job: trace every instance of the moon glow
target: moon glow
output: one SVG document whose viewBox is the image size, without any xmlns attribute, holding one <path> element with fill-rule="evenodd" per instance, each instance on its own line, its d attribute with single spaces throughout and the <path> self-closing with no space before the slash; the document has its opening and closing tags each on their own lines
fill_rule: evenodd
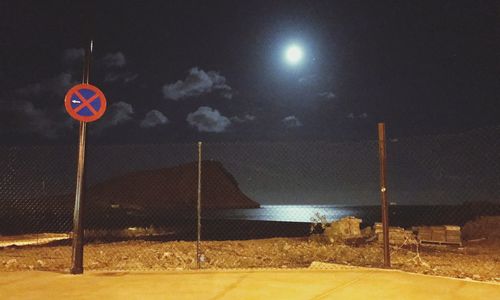
<svg viewBox="0 0 500 300">
<path fill-rule="evenodd" d="M 295 65 L 299 63 L 302 59 L 304 54 L 302 48 L 297 45 L 292 45 L 288 47 L 285 52 L 285 58 L 288 63 L 292 65 Z"/>
</svg>

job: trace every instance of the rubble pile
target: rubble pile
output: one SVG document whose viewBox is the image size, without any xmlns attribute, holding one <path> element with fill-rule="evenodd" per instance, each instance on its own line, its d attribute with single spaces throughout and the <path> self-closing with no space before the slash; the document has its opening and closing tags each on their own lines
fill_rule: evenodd
<svg viewBox="0 0 500 300">
<path fill-rule="evenodd" d="M 413 232 L 400 227 L 389 227 L 389 243 L 393 245 L 401 245 L 406 242 L 408 244 L 413 244 L 417 242 L 415 236 Z M 379 242 L 383 242 L 384 240 L 382 223 L 375 223 L 375 234 Z"/>
<path fill-rule="evenodd" d="M 500 216 L 484 216 L 472 221 L 470 221 L 465 224 L 462 230 L 462 233 L 464 240 L 484 239 L 493 240 L 500 240 Z"/>
<path fill-rule="evenodd" d="M 367 243 L 357 246 L 350 246 L 345 243 L 327 243 L 323 240 L 317 241 L 309 237 L 304 238 L 280 238 L 238 241 L 202 241 L 200 245 L 201 255 L 200 268 L 207 269 L 247 268 L 301 268 L 310 266 L 313 262 L 334 263 L 345 265 L 372 267 L 383 267 L 383 246 L 379 243 Z M 176 241 L 167 242 L 132 240 L 133 241 L 106 243 L 90 243 L 85 246 L 84 263 L 85 270 L 111 271 L 126 270 L 187 270 L 196 269 L 196 242 Z M 464 249 L 453 247 L 430 247 L 420 252 L 421 260 L 426 263 L 416 263 L 414 259 L 417 254 L 414 247 L 392 248 L 391 254 L 392 268 L 426 274 L 493 281 L 500 281 L 498 273 L 498 261 L 500 261 L 500 244 L 482 243 L 474 243 L 471 249 L 469 245 Z M 60 245 L 58 246 L 21 247 L 7 247 L 0 250 L 0 271 L 43 270 L 69 273 L 71 257 L 71 246 Z"/>
</svg>

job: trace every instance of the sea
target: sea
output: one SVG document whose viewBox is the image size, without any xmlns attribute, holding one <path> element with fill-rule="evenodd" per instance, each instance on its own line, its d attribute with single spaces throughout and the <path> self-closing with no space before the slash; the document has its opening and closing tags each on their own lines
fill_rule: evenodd
<svg viewBox="0 0 500 300">
<path fill-rule="evenodd" d="M 349 206 L 327 205 L 263 205 L 259 208 L 247 209 L 230 209 L 206 211 L 202 213 L 202 218 L 210 220 L 220 219 L 235 220 L 262 221 L 289 222 L 312 223 L 331 222 L 342 218 L 351 216 L 361 219 L 364 225 L 372 225 L 377 222 L 381 222 L 381 206 Z M 389 220 L 391 225 L 406 227 L 424 225 L 458 225 L 462 226 L 468 221 L 482 215 L 494 215 L 499 213 L 497 205 L 494 210 L 490 207 L 479 207 L 471 208 L 470 206 L 458 205 L 414 205 L 391 205 L 389 208 Z"/>
<path fill-rule="evenodd" d="M 235 227 L 235 237 L 239 230 L 245 228 L 251 233 L 261 231 L 273 231 L 278 232 L 290 228 L 290 232 L 298 228 L 297 232 L 304 232 L 303 228 L 309 228 L 311 224 L 328 223 L 346 217 L 354 217 L 362 220 L 361 227 L 372 226 L 381 220 L 381 206 L 305 205 L 261 205 L 261 208 L 241 209 L 204 209 L 201 213 L 201 222 L 207 230 L 227 232 L 229 227 Z M 389 225 L 409 228 L 413 226 L 432 225 L 455 225 L 462 226 L 467 222 L 480 216 L 491 215 L 500 215 L 500 205 L 489 203 L 476 203 L 457 205 L 390 205 L 389 210 Z M 146 227 L 150 226 L 161 227 L 183 228 L 194 233 L 192 227 L 196 225 L 196 209 L 184 210 L 186 211 L 168 210 L 162 211 L 158 210 L 142 211 L 135 213 L 119 210 L 96 210 L 88 211 L 84 218 L 86 228 L 107 229 L 120 229 L 132 227 Z M 0 235 L 8 235 L 24 233 L 47 232 L 69 232 L 72 227 L 72 212 L 66 211 L 48 210 L 41 212 L 31 210 L 13 211 L 4 211 L 0 212 Z"/>
</svg>

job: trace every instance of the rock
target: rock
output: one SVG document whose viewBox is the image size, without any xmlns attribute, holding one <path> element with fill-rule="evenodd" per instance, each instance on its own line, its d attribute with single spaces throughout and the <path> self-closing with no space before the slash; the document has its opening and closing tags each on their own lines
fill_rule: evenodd
<svg viewBox="0 0 500 300">
<path fill-rule="evenodd" d="M 16 266 L 18 262 L 17 261 L 16 259 L 9 259 L 5 264 L 6 267 L 8 268 Z"/>
<path fill-rule="evenodd" d="M 189 163 L 182 165 L 160 169 L 134 172 L 112 178 L 89 188 L 88 193 L 88 198 L 93 199 L 93 204 L 110 209 L 124 209 L 134 211 L 138 211 L 150 209 L 189 209 L 197 206 L 197 163 Z M 202 161 L 202 208 L 259 208 L 259 204 L 248 197 L 239 189 L 238 183 L 232 174 L 227 171 L 219 161 Z"/>
<path fill-rule="evenodd" d="M 336 221 L 332 222 L 330 226 L 326 227 L 323 234 L 332 242 L 336 240 L 344 240 L 354 238 L 358 238 L 362 236 L 359 224 L 363 221 L 354 217 L 346 217 Z"/>
<path fill-rule="evenodd" d="M 367 238 L 371 237 L 373 234 L 372 228 L 370 226 L 363 228 L 361 231 L 361 233 L 362 237 Z"/>
<path fill-rule="evenodd" d="M 480 280 L 481 278 L 481 276 L 476 274 L 475 273 L 472 277 L 473 280 Z"/>
<path fill-rule="evenodd" d="M 90 263 L 90 267 L 92 268 L 96 268 L 95 267 L 99 266 L 99 262 L 95 261 L 93 261 Z"/>
<path fill-rule="evenodd" d="M 45 267 L 46 264 L 45 263 L 43 260 L 37 260 L 36 263 L 38 267 Z"/>
</svg>

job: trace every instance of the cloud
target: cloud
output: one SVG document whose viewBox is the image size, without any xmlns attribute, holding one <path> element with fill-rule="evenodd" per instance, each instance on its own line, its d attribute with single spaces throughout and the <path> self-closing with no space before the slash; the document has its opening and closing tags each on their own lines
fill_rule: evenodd
<svg viewBox="0 0 500 300">
<path fill-rule="evenodd" d="M 168 118 L 161 112 L 157 110 L 151 110 L 146 114 L 145 119 L 143 119 L 140 123 L 140 127 L 143 128 L 150 128 L 155 127 L 159 125 L 166 124 L 169 122 Z"/>
<path fill-rule="evenodd" d="M 224 91 L 220 93 L 221 96 L 226 99 L 230 99 L 229 100 L 233 98 L 233 93 L 230 91 Z"/>
<path fill-rule="evenodd" d="M 64 109 L 50 112 L 39 108 L 36 108 L 32 102 L 26 101 L 22 101 L 15 104 L 13 111 L 14 114 L 21 114 L 21 118 L 24 120 L 21 124 L 21 129 L 39 134 L 41 136 L 50 139 L 54 139 L 60 136 L 63 131 L 71 128 L 74 124 L 73 120 L 66 114 Z"/>
<path fill-rule="evenodd" d="M 20 88 L 15 92 L 20 96 L 24 97 L 39 96 L 45 93 L 49 93 L 58 96 L 64 96 L 71 86 L 75 85 L 77 82 L 72 80 L 72 75 L 67 72 L 63 72 L 55 77 L 43 80 L 43 81 L 25 86 L 25 87 Z"/>
<path fill-rule="evenodd" d="M 256 117 L 252 115 L 248 114 L 246 114 L 242 117 L 236 116 L 230 118 L 231 121 L 237 123 L 244 123 L 254 121 Z"/>
<path fill-rule="evenodd" d="M 105 66 L 111 69 L 106 72 L 104 80 L 106 82 L 117 82 L 119 81 L 123 83 L 128 83 L 135 80 L 138 76 L 138 74 L 123 70 L 123 69 L 119 70 L 116 68 L 123 68 L 126 64 L 126 60 L 125 55 L 121 52 L 117 52 L 115 53 L 110 53 L 106 54 L 102 60 Z"/>
<path fill-rule="evenodd" d="M 35 83 L 29 84 L 14 91 L 11 96 L 15 99 L 8 101 L 13 104 L 10 109 L 11 115 L 4 117 L 0 117 L 6 119 L 9 123 L 13 131 L 28 132 L 32 132 L 46 138 L 53 139 L 57 138 L 66 130 L 72 128 L 74 122 L 66 112 L 61 102 L 60 109 L 56 109 L 49 104 L 58 97 L 62 102 L 62 98 L 66 93 L 70 87 L 77 83 L 73 79 L 72 73 L 67 72 L 63 72 L 58 75 Z M 50 102 L 46 102 L 41 108 L 34 105 L 39 101 L 34 101 L 33 99 L 39 100 L 43 98 L 50 99 Z"/>
<path fill-rule="evenodd" d="M 368 118 L 368 114 L 365 112 L 362 113 L 358 115 L 353 114 L 355 113 L 349 113 L 347 116 L 347 118 L 352 119 L 364 119 Z"/>
<path fill-rule="evenodd" d="M 188 123 L 192 126 L 197 128 L 201 132 L 223 132 L 232 122 L 226 117 L 220 114 L 219 111 L 207 106 L 200 106 L 195 112 L 189 113 L 186 119 Z"/>
<path fill-rule="evenodd" d="M 336 97 L 334 93 L 330 91 L 331 92 L 323 92 L 318 94 L 319 97 L 327 99 L 334 99 Z"/>
<path fill-rule="evenodd" d="M 20 107 L 22 111 L 29 121 L 29 129 L 34 132 L 38 133 L 43 136 L 52 139 L 56 138 L 58 136 L 56 128 L 56 123 L 50 118 L 48 116 L 43 110 L 35 108 L 33 102 L 24 102 Z"/>
<path fill-rule="evenodd" d="M 103 62 L 106 67 L 123 67 L 126 65 L 126 61 L 125 56 L 122 52 L 118 52 L 114 53 L 110 53 L 106 54 L 104 58 L 103 57 Z"/>
<path fill-rule="evenodd" d="M 102 120 L 97 121 L 96 124 L 95 129 L 97 133 L 101 133 L 105 129 L 119 125 L 130 121 L 133 119 L 132 116 L 134 112 L 132 105 L 128 103 L 120 101 L 121 102 L 114 103 L 108 108 Z"/>
<path fill-rule="evenodd" d="M 298 118 L 292 115 L 290 116 L 288 116 L 283 119 L 282 118 L 282 123 L 288 128 L 295 128 L 303 126 L 303 125 Z"/>
<path fill-rule="evenodd" d="M 55 139 L 62 135 L 67 130 L 71 129 L 77 122 L 70 117 L 63 107 L 58 110 L 46 110 L 36 107 L 32 102 L 26 101 L 20 101 L 15 106 L 13 112 L 18 115 L 17 119 L 22 119 L 24 122 L 17 122 L 17 126 L 22 130 L 36 133 L 43 137 L 50 139 Z M 95 132 L 99 134 L 104 130 L 132 120 L 133 109 L 130 104 L 123 102 L 118 102 L 110 106 L 103 118 L 95 123 Z"/>
<path fill-rule="evenodd" d="M 228 99 L 232 99 L 232 88 L 226 84 L 226 78 L 215 71 L 210 71 L 206 72 L 196 67 L 190 69 L 188 75 L 185 80 L 179 80 L 174 83 L 164 85 L 162 89 L 165 98 L 175 100 L 198 96 L 216 91 L 220 91 L 223 97 Z"/>
<path fill-rule="evenodd" d="M 83 48 L 72 48 L 64 50 L 62 59 L 63 63 L 67 64 L 71 64 L 75 62 L 82 62 L 85 54 L 85 52 Z"/>
<path fill-rule="evenodd" d="M 319 80 L 319 79 L 318 75 L 314 74 L 310 74 L 312 75 L 307 75 L 299 78 L 298 81 L 298 83 L 302 85 L 309 86 L 317 85 Z"/>
<path fill-rule="evenodd" d="M 105 75 L 104 81 L 107 82 L 115 82 L 120 81 L 124 83 L 128 83 L 134 80 L 138 77 L 138 74 L 136 74 L 129 72 L 110 72 Z"/>
<path fill-rule="evenodd" d="M 110 124 L 110 126 L 115 126 L 121 123 L 127 122 L 133 118 L 131 116 L 134 112 L 132 105 L 128 103 L 120 101 L 111 105 L 108 112 L 108 124 Z"/>
</svg>

